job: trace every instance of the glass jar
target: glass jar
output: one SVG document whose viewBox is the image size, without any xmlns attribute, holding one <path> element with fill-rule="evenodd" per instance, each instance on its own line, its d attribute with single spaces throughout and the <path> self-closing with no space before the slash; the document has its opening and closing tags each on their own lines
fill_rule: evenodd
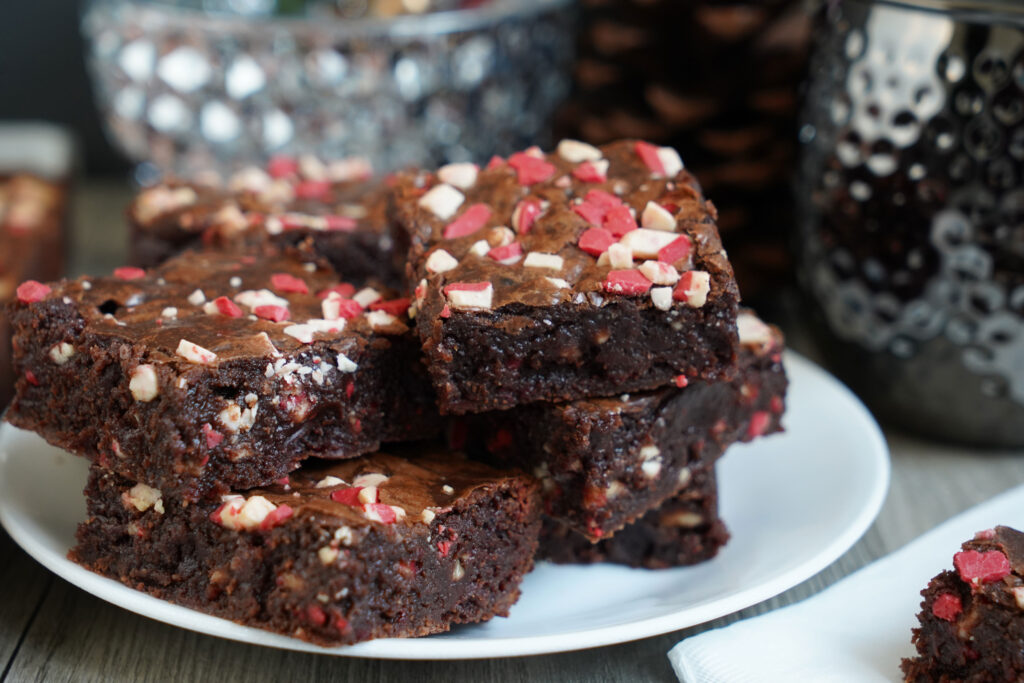
<svg viewBox="0 0 1024 683">
<path fill-rule="evenodd" d="M 823 354 L 836 372 L 884 419 L 926 435 L 994 446 L 1024 446 L 1024 3 L 1008 1 L 905 0 L 901 1 L 831 0 L 820 13 L 800 138 L 802 145 L 798 193 L 800 278 L 819 317 Z"/>
<path fill-rule="evenodd" d="M 313 153 L 328 158 L 366 156 L 381 173 L 409 164 L 440 164 L 448 161 L 487 160 L 490 155 L 548 142 L 553 111 L 569 91 L 575 15 L 573 0 L 488 0 L 464 9 L 392 16 L 316 16 L 320 3 L 310 0 L 307 16 L 267 15 L 274 2 L 173 0 L 88 0 L 83 19 L 94 89 L 110 135 L 130 158 L 153 165 L 159 171 L 187 174 L 210 169 L 226 171 L 279 154 Z"/>
</svg>

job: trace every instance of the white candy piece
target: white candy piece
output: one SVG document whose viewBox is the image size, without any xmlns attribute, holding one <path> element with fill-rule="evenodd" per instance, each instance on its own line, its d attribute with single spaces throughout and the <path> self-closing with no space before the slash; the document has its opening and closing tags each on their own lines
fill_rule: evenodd
<svg viewBox="0 0 1024 683">
<path fill-rule="evenodd" d="M 327 171 L 328 176 L 331 181 L 339 183 L 366 179 L 373 175 L 373 170 L 371 162 L 367 159 L 362 157 L 352 157 L 333 161 L 328 164 Z"/>
<path fill-rule="evenodd" d="M 358 366 L 346 356 L 343 354 L 338 354 L 337 359 L 337 367 L 340 372 L 347 373 L 354 372 Z"/>
<path fill-rule="evenodd" d="M 176 319 L 179 310 L 175 307 L 165 307 L 161 312 L 161 318 L 170 319 Z"/>
<path fill-rule="evenodd" d="M 476 164 L 466 162 L 464 163 L 454 163 L 443 166 L 436 172 L 441 181 L 462 189 L 469 189 L 476 183 L 479 170 Z"/>
<path fill-rule="evenodd" d="M 365 314 L 365 317 L 373 329 L 388 327 L 393 325 L 398 322 L 397 317 L 385 311 L 377 310 L 379 311 L 371 311 Z"/>
<path fill-rule="evenodd" d="M 687 303 L 692 307 L 698 308 L 705 305 L 710 289 L 710 276 L 707 272 L 701 271 L 690 271 L 684 275 L 683 278 L 689 277 L 689 283 L 685 291 L 686 299 Z"/>
<path fill-rule="evenodd" d="M 434 215 L 443 220 L 448 220 L 453 216 L 465 200 L 464 195 L 449 184 L 441 183 L 432 188 L 420 198 L 418 205 L 431 211 Z"/>
<path fill-rule="evenodd" d="M 770 327 L 759 319 L 756 315 L 746 312 L 741 312 L 737 318 L 737 324 L 740 343 L 747 346 L 754 346 L 767 344 L 772 341 L 772 335 Z"/>
<path fill-rule="evenodd" d="M 559 289 L 566 289 L 570 287 L 569 282 L 561 278 L 546 277 L 545 279 L 553 286 Z"/>
<path fill-rule="evenodd" d="M 211 364 L 217 361 L 217 355 L 213 352 L 185 339 L 181 339 L 176 350 L 177 355 L 197 364 Z"/>
<path fill-rule="evenodd" d="M 641 215 L 641 226 L 644 228 L 674 232 L 677 228 L 675 219 L 670 212 L 655 202 L 649 201 Z"/>
<path fill-rule="evenodd" d="M 666 177 L 670 178 L 675 176 L 684 169 L 684 165 L 678 152 L 673 147 L 660 147 L 657 152 L 660 161 L 665 172 Z"/>
<path fill-rule="evenodd" d="M 302 176 L 308 180 L 319 181 L 323 181 L 327 180 L 327 169 L 323 162 L 315 156 L 311 154 L 303 154 L 298 161 L 299 169 Z"/>
<path fill-rule="evenodd" d="M 611 244 L 606 252 L 608 256 L 609 265 L 615 269 L 629 269 L 633 267 L 633 250 L 628 246 L 621 243 Z"/>
<path fill-rule="evenodd" d="M 571 163 L 580 163 L 586 161 L 596 161 L 602 158 L 601 151 L 595 146 L 579 141 L 571 139 L 564 139 L 558 145 L 557 152 L 562 158 Z"/>
<path fill-rule="evenodd" d="M 323 565 L 329 565 L 335 562 L 340 552 L 338 549 L 332 548 L 329 546 L 320 547 L 317 552 L 318 558 Z"/>
<path fill-rule="evenodd" d="M 635 258 L 656 259 L 660 250 L 681 236 L 675 233 L 645 228 L 640 228 L 627 233 L 621 238 L 619 243 L 630 248 Z"/>
<path fill-rule="evenodd" d="M 376 487 L 389 479 L 389 477 L 382 473 L 365 473 L 357 476 L 353 481 L 353 487 Z"/>
<path fill-rule="evenodd" d="M 491 229 L 488 234 L 488 243 L 494 247 L 506 246 L 515 241 L 516 235 L 508 226 L 498 226 Z"/>
<path fill-rule="evenodd" d="M 449 271 L 457 267 L 459 264 L 458 260 L 447 251 L 443 249 L 438 249 L 431 253 L 427 260 L 425 265 L 427 270 L 432 273 L 441 273 Z"/>
<path fill-rule="evenodd" d="M 206 298 L 204 292 L 200 289 L 196 289 L 188 296 L 187 301 L 191 304 L 195 306 L 200 306 L 206 302 Z"/>
<path fill-rule="evenodd" d="M 64 342 L 60 342 L 52 347 L 49 351 L 48 354 L 51 360 L 58 365 L 64 365 L 75 353 L 75 349 L 70 343 Z"/>
<path fill-rule="evenodd" d="M 639 267 L 639 271 L 649 280 L 656 285 L 673 285 L 679 280 L 680 275 L 672 265 L 653 260 L 647 260 Z"/>
<path fill-rule="evenodd" d="M 212 218 L 213 224 L 219 227 L 228 235 L 235 235 L 245 230 L 248 226 L 248 220 L 236 204 L 228 204 L 217 211 Z"/>
<path fill-rule="evenodd" d="M 491 248 L 489 244 L 486 240 L 479 240 L 470 247 L 469 252 L 475 255 L 483 257 L 489 252 Z"/>
<path fill-rule="evenodd" d="M 255 166 L 249 166 L 235 173 L 229 180 L 229 189 L 233 192 L 239 192 L 246 191 L 259 193 L 267 189 L 272 183 L 272 178 L 263 170 Z"/>
<path fill-rule="evenodd" d="M 364 309 L 382 298 L 382 296 L 380 292 L 370 287 L 367 287 L 360 290 L 353 295 L 352 299 L 358 303 Z"/>
<path fill-rule="evenodd" d="M 142 513 L 152 507 L 158 514 L 163 514 L 165 511 L 162 501 L 162 495 L 159 490 L 142 483 L 138 483 L 127 492 L 122 499 L 126 506 L 130 505 Z"/>
<path fill-rule="evenodd" d="M 524 267 L 539 268 L 543 268 L 558 271 L 562 270 L 564 263 L 564 259 L 559 255 L 540 252 L 531 252 L 525 256 L 523 263 Z"/>
<path fill-rule="evenodd" d="M 234 520 L 238 528 L 251 529 L 258 528 L 267 516 L 278 507 L 262 496 L 256 495 L 248 499 L 240 509 Z"/>
<path fill-rule="evenodd" d="M 363 486 L 357 494 L 358 501 L 364 504 L 373 503 L 377 503 L 378 494 L 378 490 L 375 486 L 370 485 L 366 486 Z"/>
<path fill-rule="evenodd" d="M 447 296 L 450 307 L 458 309 L 492 309 L 493 289 L 492 284 L 488 282 L 486 288 L 479 290 L 463 290 L 457 289 L 448 291 Z"/>
<path fill-rule="evenodd" d="M 289 306 L 289 301 L 276 295 L 271 291 L 267 289 L 261 289 L 259 290 L 246 290 L 234 295 L 233 300 L 237 303 L 248 307 L 251 309 L 261 306 L 280 306 L 286 308 Z"/>
<path fill-rule="evenodd" d="M 331 292 L 321 301 L 321 307 L 323 318 L 327 320 L 337 320 L 341 318 L 341 301 L 344 300 L 342 296 L 336 292 Z"/>
<path fill-rule="evenodd" d="M 142 364 L 133 369 L 130 376 L 129 389 L 134 399 L 141 402 L 148 402 L 154 399 L 159 393 L 159 388 L 154 366 L 149 364 Z"/>
<path fill-rule="evenodd" d="M 309 319 L 305 323 L 289 325 L 283 329 L 284 333 L 306 344 L 312 343 L 314 334 L 318 332 L 333 334 L 337 334 L 344 330 L 346 321 L 343 319 L 332 320 L 320 319 Z"/>
<path fill-rule="evenodd" d="M 316 483 L 315 488 L 327 488 L 344 484 L 344 480 L 332 475 L 328 475 Z"/>
<path fill-rule="evenodd" d="M 673 293 L 671 287 L 653 287 L 650 292 L 650 295 L 653 305 L 660 310 L 667 311 L 672 307 Z"/>
</svg>

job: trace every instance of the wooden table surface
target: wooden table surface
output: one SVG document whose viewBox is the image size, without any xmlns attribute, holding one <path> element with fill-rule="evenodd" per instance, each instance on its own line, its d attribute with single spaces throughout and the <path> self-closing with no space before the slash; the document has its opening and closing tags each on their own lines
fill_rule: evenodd
<svg viewBox="0 0 1024 683">
<path fill-rule="evenodd" d="M 877 521 L 851 550 L 820 574 L 769 601 L 703 626 L 626 644 L 557 655 L 458 662 L 409 662 L 354 659 L 279 651 L 217 639 L 161 624 L 108 604 L 55 577 L 30 558 L 0 530 L 0 681 L 193 681 L 315 680 L 350 681 L 528 681 L 535 682 L 675 680 L 665 654 L 681 638 L 800 600 L 895 549 L 952 516 L 1024 481 L 1024 451 L 987 451 L 933 443 L 889 431 L 893 471 L 891 489 Z M 72 241 L 72 272 L 106 273 L 124 261 L 123 208 L 129 195 L 126 183 L 88 182 L 75 198 L 76 238 Z"/>
</svg>

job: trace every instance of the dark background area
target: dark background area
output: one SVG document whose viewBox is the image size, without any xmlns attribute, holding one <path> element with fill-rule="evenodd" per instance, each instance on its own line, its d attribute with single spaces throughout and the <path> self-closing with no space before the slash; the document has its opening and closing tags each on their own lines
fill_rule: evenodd
<svg viewBox="0 0 1024 683">
<path fill-rule="evenodd" d="M 86 171 L 91 174 L 108 174 L 124 172 L 128 167 L 127 163 L 106 141 L 93 100 L 84 60 L 84 47 L 79 28 L 79 0 L 0 0 L 0 120 L 45 120 L 68 126 L 76 136 Z"/>
</svg>

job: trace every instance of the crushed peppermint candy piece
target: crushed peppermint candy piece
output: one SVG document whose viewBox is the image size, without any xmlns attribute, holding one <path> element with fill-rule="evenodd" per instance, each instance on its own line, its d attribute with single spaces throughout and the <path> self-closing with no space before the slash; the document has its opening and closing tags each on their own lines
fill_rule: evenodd
<svg viewBox="0 0 1024 683">
<path fill-rule="evenodd" d="M 345 373 L 350 373 L 355 372 L 358 367 L 359 366 L 344 355 L 339 353 L 337 356 L 337 362 L 336 364 L 339 371 Z"/>
<path fill-rule="evenodd" d="M 381 311 L 387 313 L 392 316 L 399 316 L 404 315 L 411 305 L 411 300 L 408 298 L 397 298 L 385 301 L 381 300 L 370 304 L 369 309 L 372 311 Z"/>
<path fill-rule="evenodd" d="M 997 581 L 1010 574 L 1012 570 L 1007 555 L 997 550 L 982 552 L 971 550 L 958 552 L 954 556 L 954 565 L 958 572 L 961 579 L 966 583 L 970 583 L 976 586 Z"/>
<path fill-rule="evenodd" d="M 354 301 L 364 308 L 368 307 L 375 302 L 382 299 L 382 294 L 377 290 L 371 287 L 367 287 L 360 290 L 353 295 L 352 300 Z"/>
<path fill-rule="evenodd" d="M 489 251 L 487 255 L 492 259 L 504 265 L 511 265 L 517 263 L 522 257 L 523 250 L 521 244 L 517 242 L 497 247 Z"/>
<path fill-rule="evenodd" d="M 452 308 L 461 309 L 492 309 L 493 287 L 490 282 L 478 282 L 476 283 L 453 283 L 446 286 L 443 291 Z"/>
<path fill-rule="evenodd" d="M 599 256 L 605 252 L 611 245 L 616 243 L 615 237 L 607 230 L 600 228 L 590 228 L 583 233 L 580 238 L 578 244 L 580 249 L 594 256 Z"/>
<path fill-rule="evenodd" d="M 307 294 L 309 290 L 305 281 L 288 273 L 275 273 L 271 275 L 271 286 L 279 292 L 286 293 L 290 293 Z"/>
<path fill-rule="evenodd" d="M 597 147 L 577 140 L 569 139 L 563 139 L 558 145 L 556 150 L 559 156 L 571 163 L 578 163 L 590 161 L 595 161 L 602 158 L 602 153 Z"/>
<path fill-rule="evenodd" d="M 668 178 L 675 177 L 684 167 L 677 151 L 670 147 L 661 147 L 639 140 L 635 145 L 635 150 L 641 159 L 655 177 L 663 177 Z"/>
<path fill-rule="evenodd" d="M 565 289 L 570 287 L 570 283 L 564 279 L 560 278 L 549 277 L 545 277 L 545 280 L 553 286 L 559 289 Z"/>
<path fill-rule="evenodd" d="M 449 271 L 455 268 L 459 265 L 459 261 L 447 251 L 443 249 L 435 249 L 427 259 L 425 265 L 426 269 L 432 273 L 441 273 Z"/>
<path fill-rule="evenodd" d="M 526 186 L 546 181 L 552 178 L 557 170 L 555 166 L 543 159 L 542 154 L 540 158 L 529 150 L 525 152 L 518 152 L 509 157 L 508 164 L 516 171 L 519 184 Z"/>
<path fill-rule="evenodd" d="M 206 301 L 206 297 L 204 293 L 201 289 L 196 289 L 187 297 L 187 301 L 191 304 L 195 306 L 199 306 L 203 305 Z"/>
<path fill-rule="evenodd" d="M 621 238 L 620 242 L 624 245 L 630 247 L 635 257 L 647 259 L 657 259 L 660 251 L 678 238 L 678 234 L 645 228 L 639 228 L 626 233 Z"/>
<path fill-rule="evenodd" d="M 113 273 L 116 278 L 127 281 L 140 279 L 145 277 L 146 273 L 142 268 L 127 266 L 115 268 Z"/>
<path fill-rule="evenodd" d="M 650 290 L 652 284 L 640 271 L 633 269 L 628 270 L 613 270 L 609 272 L 604 282 L 604 290 L 607 292 L 633 296 L 645 294 Z"/>
<path fill-rule="evenodd" d="M 609 265 L 613 268 L 618 269 L 629 269 L 633 267 L 633 252 L 629 247 L 619 243 L 614 243 L 608 247 L 607 252 Z"/>
<path fill-rule="evenodd" d="M 679 235 L 673 240 L 657 251 L 657 260 L 671 264 L 676 264 L 688 258 L 691 250 L 691 241 L 687 235 Z"/>
<path fill-rule="evenodd" d="M 277 306 L 288 307 L 289 303 L 288 300 L 276 295 L 268 289 L 262 289 L 260 290 L 246 290 L 239 293 L 234 296 L 234 301 L 251 309 L 261 306 Z"/>
<path fill-rule="evenodd" d="M 431 211 L 434 215 L 443 220 L 447 220 L 452 217 L 465 200 L 465 196 L 449 184 L 441 183 L 432 188 L 419 199 L 418 205 Z"/>
<path fill-rule="evenodd" d="M 254 315 L 260 318 L 276 322 L 287 321 L 290 317 L 290 313 L 287 307 L 274 305 L 255 306 L 252 310 Z"/>
<path fill-rule="evenodd" d="M 680 275 L 672 265 L 658 261 L 650 260 L 646 260 L 639 268 L 641 273 L 656 285 L 673 285 L 679 280 Z"/>
<path fill-rule="evenodd" d="M 675 218 L 670 212 L 660 205 L 650 200 L 641 215 L 641 225 L 645 228 L 674 232 L 677 226 Z"/>
<path fill-rule="evenodd" d="M 330 320 L 322 319 L 309 319 L 305 323 L 289 325 L 282 330 L 286 334 L 305 344 L 311 344 L 316 333 L 337 334 L 343 331 L 345 327 L 345 319 Z"/>
<path fill-rule="evenodd" d="M 44 300 L 47 294 L 51 293 L 51 287 L 34 280 L 27 280 L 19 285 L 16 290 L 16 295 L 20 303 L 34 303 Z"/>
<path fill-rule="evenodd" d="M 217 355 L 211 351 L 185 339 L 181 339 L 176 350 L 177 355 L 197 364 L 211 364 L 217 361 Z"/>
<path fill-rule="evenodd" d="M 592 162 L 588 161 L 583 162 L 573 170 L 572 174 L 577 180 L 587 183 L 601 183 L 606 182 L 609 163 L 606 159 Z"/>
<path fill-rule="evenodd" d="M 479 203 L 470 206 L 460 216 L 445 227 L 443 233 L 444 239 L 455 239 L 473 234 L 485 226 L 492 214 L 491 208 L 485 204 Z"/>
<path fill-rule="evenodd" d="M 131 370 L 129 385 L 130 392 L 135 400 L 142 402 L 148 402 L 153 400 L 159 394 L 159 388 L 158 379 L 153 365 L 149 364 L 142 364 Z"/>
<path fill-rule="evenodd" d="M 461 189 L 468 189 L 473 187 L 476 183 L 479 171 L 479 167 L 473 163 L 464 162 L 448 164 L 438 169 L 437 174 L 441 181 L 448 184 Z"/>
<path fill-rule="evenodd" d="M 541 200 L 533 199 L 524 199 L 518 203 L 513 211 L 511 219 L 512 225 L 519 234 L 524 235 L 529 233 L 537 219 L 544 212 L 544 205 Z"/>
<path fill-rule="evenodd" d="M 359 303 L 353 300 L 343 298 L 339 295 L 332 292 L 321 303 L 322 316 L 327 320 L 336 320 L 340 318 L 348 319 L 352 319 L 359 315 L 361 315 L 364 309 Z"/>
<path fill-rule="evenodd" d="M 673 298 L 678 301 L 685 301 L 690 307 L 699 308 L 705 305 L 710 289 L 710 275 L 703 271 L 688 271 L 682 273 L 673 293 Z"/>
<path fill-rule="evenodd" d="M 653 305 L 658 309 L 663 311 L 667 311 L 671 308 L 673 300 L 673 291 L 671 287 L 664 286 L 652 287 L 650 294 Z"/>
<path fill-rule="evenodd" d="M 540 252 L 531 252 L 525 256 L 523 263 L 524 267 L 537 268 L 541 268 L 558 271 L 562 270 L 564 264 L 564 260 L 560 255 Z"/>
<path fill-rule="evenodd" d="M 277 179 L 297 175 L 299 171 L 299 164 L 294 158 L 282 155 L 278 155 L 271 158 L 267 164 L 266 170 L 270 177 Z"/>
<path fill-rule="evenodd" d="M 235 318 L 241 317 L 243 314 L 242 310 L 232 301 L 226 297 L 220 296 L 212 302 L 217 312 L 225 316 Z"/>
</svg>

